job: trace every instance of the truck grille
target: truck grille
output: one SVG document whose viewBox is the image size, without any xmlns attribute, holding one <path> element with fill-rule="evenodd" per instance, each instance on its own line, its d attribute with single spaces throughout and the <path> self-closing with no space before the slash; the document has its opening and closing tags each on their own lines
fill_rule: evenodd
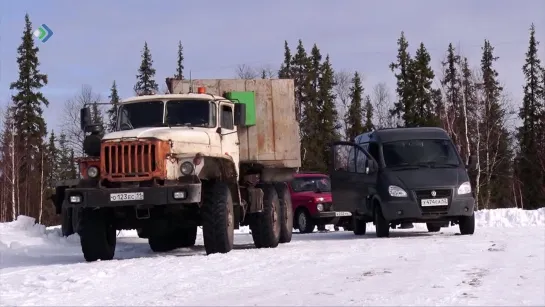
<svg viewBox="0 0 545 307">
<path fill-rule="evenodd" d="M 417 201 L 424 216 L 437 215 L 444 215 L 448 214 L 449 207 L 451 201 L 452 189 L 428 189 L 426 190 L 415 190 L 414 192 Z M 447 206 L 437 206 L 423 207 L 420 205 L 422 199 L 431 199 L 434 198 L 447 198 L 449 203 Z M 432 191 L 436 191 L 436 195 L 432 197 Z"/>
<path fill-rule="evenodd" d="M 102 144 L 101 159 L 103 161 L 102 170 L 102 177 L 112 181 L 138 181 L 150 179 L 163 173 L 164 165 L 158 165 L 158 160 L 162 161 L 164 158 L 159 159 L 160 156 L 161 146 L 155 142 L 149 142 L 139 141 L 137 142 L 128 142 L 106 143 Z"/>
</svg>

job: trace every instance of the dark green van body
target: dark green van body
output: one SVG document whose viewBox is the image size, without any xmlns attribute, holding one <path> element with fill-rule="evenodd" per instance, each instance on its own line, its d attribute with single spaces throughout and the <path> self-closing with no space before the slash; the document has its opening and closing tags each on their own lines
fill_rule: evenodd
<svg viewBox="0 0 545 307">
<path fill-rule="evenodd" d="M 442 227 L 452 224 L 469 223 L 474 226 L 474 211 L 475 203 L 467 168 L 446 131 L 439 128 L 424 127 L 422 128 L 401 128 L 377 130 L 360 135 L 355 138 L 355 142 L 337 142 L 332 145 L 331 181 L 333 204 L 336 210 L 353 212 L 355 223 L 378 222 L 380 227 L 393 228 L 403 223 L 427 223 L 429 231 L 437 231 Z M 461 230 L 462 233 L 467 232 L 473 233 L 473 229 Z M 378 231 L 388 232 L 377 228 L 377 235 L 381 236 Z"/>
</svg>

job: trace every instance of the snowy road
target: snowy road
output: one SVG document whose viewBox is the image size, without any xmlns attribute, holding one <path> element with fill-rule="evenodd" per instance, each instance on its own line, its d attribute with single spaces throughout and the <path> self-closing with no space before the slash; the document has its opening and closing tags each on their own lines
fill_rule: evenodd
<svg viewBox="0 0 545 307">
<path fill-rule="evenodd" d="M 371 225 L 366 236 L 357 237 L 351 232 L 316 233 L 303 235 L 294 233 L 292 242 L 273 249 L 254 249 L 250 235 L 241 233 L 235 237 L 236 250 L 228 254 L 205 256 L 201 237 L 195 248 L 177 250 L 167 254 L 153 254 L 145 241 L 128 232 L 119 237 L 115 261 L 85 263 L 80 249 L 77 235 L 67 239 L 58 237 L 58 230 L 47 230 L 41 225 L 30 226 L 26 220 L 0 225 L 0 305 L 69 305 L 73 306 L 92 305 L 276 305 L 328 305 L 545 305 L 545 210 L 540 210 L 537 217 L 518 217 L 521 226 L 501 227 L 501 218 L 489 214 L 473 236 L 458 236 L 458 227 L 451 227 L 433 235 L 420 228 L 409 230 L 393 230 L 389 239 L 376 239 Z"/>
</svg>

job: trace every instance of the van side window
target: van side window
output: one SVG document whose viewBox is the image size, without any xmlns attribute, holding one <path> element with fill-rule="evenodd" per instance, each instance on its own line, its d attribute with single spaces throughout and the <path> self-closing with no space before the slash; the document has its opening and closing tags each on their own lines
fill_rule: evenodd
<svg viewBox="0 0 545 307">
<path fill-rule="evenodd" d="M 231 130 L 234 129 L 233 115 L 233 111 L 231 107 L 224 104 L 221 108 L 221 127 L 227 129 Z"/>
<path fill-rule="evenodd" d="M 379 148 L 378 144 L 376 143 L 371 143 L 370 142 L 368 151 L 369 153 L 377 162 L 380 161 Z"/>
<path fill-rule="evenodd" d="M 363 151 L 359 150 L 358 150 L 357 154 L 356 163 L 356 172 L 359 173 L 365 173 L 365 169 L 367 160 L 367 157 Z"/>
</svg>

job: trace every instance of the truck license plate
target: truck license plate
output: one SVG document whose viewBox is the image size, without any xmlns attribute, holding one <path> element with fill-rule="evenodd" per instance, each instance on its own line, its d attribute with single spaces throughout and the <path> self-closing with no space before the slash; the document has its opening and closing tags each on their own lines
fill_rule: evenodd
<svg viewBox="0 0 545 307">
<path fill-rule="evenodd" d="M 448 199 L 446 198 L 438 198 L 436 199 L 423 199 L 421 200 L 421 204 L 423 207 L 434 206 L 448 206 Z"/>
<path fill-rule="evenodd" d="M 135 192 L 133 193 L 114 193 L 110 194 L 110 201 L 124 201 L 143 200 L 144 198 L 144 193 L 142 192 Z"/>
<path fill-rule="evenodd" d="M 335 212 L 335 216 L 338 217 L 346 216 L 350 216 L 352 215 L 351 212 Z"/>
</svg>

